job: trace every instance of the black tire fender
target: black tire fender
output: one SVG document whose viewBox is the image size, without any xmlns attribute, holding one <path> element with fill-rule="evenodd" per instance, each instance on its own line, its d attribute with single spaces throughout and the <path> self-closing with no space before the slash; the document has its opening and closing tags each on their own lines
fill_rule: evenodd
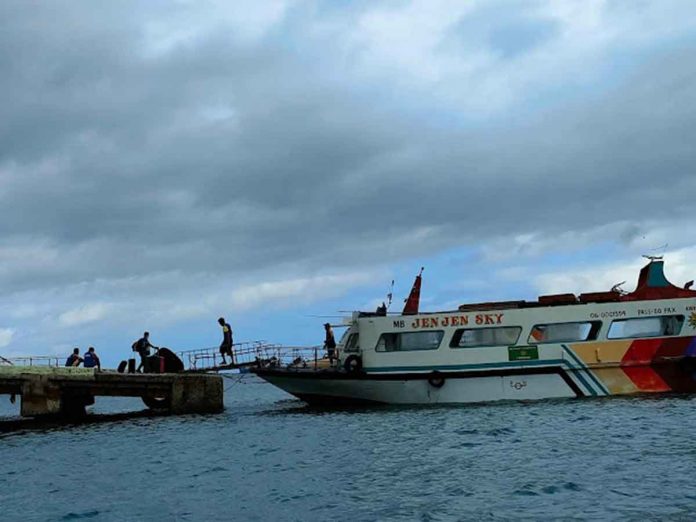
<svg viewBox="0 0 696 522">
<path fill-rule="evenodd" d="M 353 354 L 347 357 L 344 362 L 343 366 L 347 373 L 356 373 L 362 370 L 362 360 L 360 356 Z"/>
<path fill-rule="evenodd" d="M 171 404 L 171 397 L 167 396 L 161 397 L 145 395 L 141 397 L 143 401 L 148 408 L 155 410 L 165 410 L 170 408 Z"/>
<path fill-rule="evenodd" d="M 428 378 L 428 383 L 433 387 L 438 389 L 443 387 L 446 381 L 445 377 L 441 372 L 437 371 L 433 371 Z"/>
</svg>

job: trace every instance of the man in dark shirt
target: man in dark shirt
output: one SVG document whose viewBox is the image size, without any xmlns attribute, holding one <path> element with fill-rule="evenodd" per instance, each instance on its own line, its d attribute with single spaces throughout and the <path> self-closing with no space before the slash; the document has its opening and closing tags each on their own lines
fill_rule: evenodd
<svg viewBox="0 0 696 522">
<path fill-rule="evenodd" d="M 219 350 L 223 360 L 222 364 L 227 366 L 227 362 L 225 358 L 225 354 L 230 356 L 230 364 L 234 364 L 233 343 L 232 330 L 230 326 L 223 317 L 218 318 L 218 322 L 222 328 L 223 334 L 223 340 L 220 346 Z"/>
<path fill-rule="evenodd" d="M 326 334 L 325 339 L 324 347 L 327 352 L 331 366 L 333 366 L 333 360 L 337 358 L 336 351 L 336 344 L 333 332 L 330 323 L 325 323 L 324 325 Z"/>
<path fill-rule="evenodd" d="M 101 370 L 100 360 L 95 351 L 94 347 L 89 347 L 88 351 L 85 353 L 84 360 L 84 364 L 83 364 L 85 368 L 92 368 L 96 367 L 98 371 L 102 371 Z"/>
<path fill-rule="evenodd" d="M 157 349 L 151 344 L 149 340 L 149 332 L 146 331 L 140 339 L 133 343 L 132 347 L 133 351 L 137 352 L 140 357 L 140 364 L 137 369 L 138 372 L 145 368 L 147 364 L 146 360 L 150 353 L 149 348 Z"/>
<path fill-rule="evenodd" d="M 73 353 L 67 358 L 65 365 L 67 367 L 75 367 L 79 366 L 79 364 L 83 362 L 83 360 L 79 355 L 79 347 L 78 349 L 77 347 L 73 349 Z"/>
</svg>

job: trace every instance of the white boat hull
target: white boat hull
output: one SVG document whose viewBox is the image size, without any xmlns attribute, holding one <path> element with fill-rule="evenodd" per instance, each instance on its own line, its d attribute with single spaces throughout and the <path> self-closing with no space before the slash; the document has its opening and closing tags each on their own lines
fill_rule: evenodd
<svg viewBox="0 0 696 522">
<path fill-rule="evenodd" d="M 259 372 L 260 376 L 268 382 L 309 403 L 335 403 L 364 402 L 394 404 L 444 404 L 471 403 L 500 400 L 534 400 L 548 398 L 567 398 L 579 395 L 561 374 L 555 373 L 472 377 L 459 375 L 451 377 L 445 373 L 440 374 L 434 379 L 429 379 L 429 374 L 400 378 L 396 376 L 371 376 L 356 378 L 341 376 L 334 378 L 309 373 L 276 371 L 277 372 Z"/>
</svg>

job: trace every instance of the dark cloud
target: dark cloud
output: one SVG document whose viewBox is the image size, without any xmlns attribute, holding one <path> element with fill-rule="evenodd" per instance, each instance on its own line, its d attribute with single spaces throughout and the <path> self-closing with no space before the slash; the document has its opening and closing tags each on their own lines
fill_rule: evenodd
<svg viewBox="0 0 696 522">
<path fill-rule="evenodd" d="M 465 17 L 454 26 L 446 43 L 460 45 L 462 52 L 467 52 L 473 48 L 489 48 L 492 53 L 508 59 L 532 51 L 538 46 L 557 34 L 559 29 L 559 24 L 550 17 L 546 17 L 537 12 L 528 12 L 521 9 L 510 9 L 510 5 L 492 2 L 479 7 L 476 11 Z"/>
<path fill-rule="evenodd" d="M 6 257 L 0 281 L 9 291 L 165 272 L 234 274 L 294 272 L 302 273 L 388 262 L 456 245 L 472 245 L 528 230 L 548 234 L 595 227 L 611 222 L 687 216 L 693 188 L 695 118 L 693 44 L 645 55 L 632 69 L 585 92 L 574 85 L 571 93 L 530 102 L 530 92 L 511 110 L 469 120 L 465 108 L 424 90 L 403 88 L 376 72 L 373 78 L 357 65 L 366 49 L 345 50 L 361 10 L 314 10 L 305 5 L 291 9 L 261 36 L 244 37 L 239 26 L 191 21 L 194 34 L 161 49 L 148 40 L 148 29 L 160 22 L 175 41 L 185 24 L 167 28 L 173 17 L 195 15 L 196 8 L 184 3 L 165 15 L 157 3 L 96 4 L 75 2 L 32 5 L 5 1 L 0 8 L 0 97 L 11 101 L 0 106 L 0 232 L 3 246 L 21 254 Z M 512 61 L 558 34 L 554 23 L 525 16 L 490 21 L 487 44 Z M 322 33 L 323 15 L 335 26 Z M 458 86 L 466 97 L 467 83 Z"/>
</svg>

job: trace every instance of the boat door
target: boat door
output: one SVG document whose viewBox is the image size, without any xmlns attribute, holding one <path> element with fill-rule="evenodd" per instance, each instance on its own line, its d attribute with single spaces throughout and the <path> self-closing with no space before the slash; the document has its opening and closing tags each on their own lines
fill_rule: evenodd
<svg viewBox="0 0 696 522">
<path fill-rule="evenodd" d="M 359 332 L 357 327 L 353 325 L 346 333 L 345 344 L 343 348 L 343 353 L 339 356 L 343 367 L 349 373 L 361 371 L 362 367 L 362 361 L 359 337 Z"/>
<path fill-rule="evenodd" d="M 343 344 L 342 350 L 346 356 L 353 354 L 360 355 L 359 333 L 356 327 L 352 327 L 347 330 L 342 339 L 340 344 Z"/>
</svg>

